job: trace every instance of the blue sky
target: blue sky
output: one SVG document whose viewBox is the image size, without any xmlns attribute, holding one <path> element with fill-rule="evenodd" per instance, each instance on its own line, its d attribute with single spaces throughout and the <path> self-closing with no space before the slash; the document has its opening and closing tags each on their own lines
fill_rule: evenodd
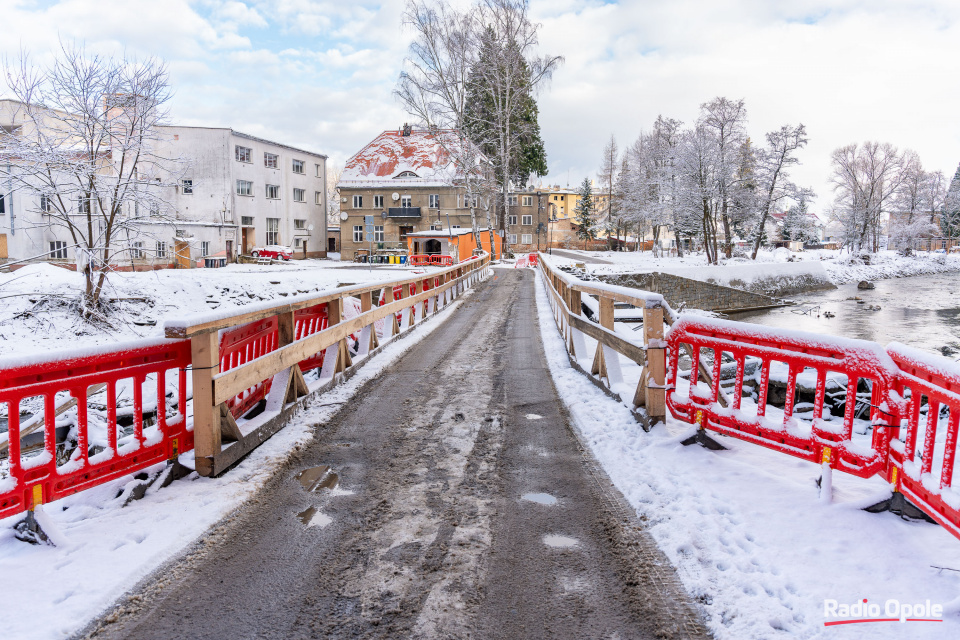
<svg viewBox="0 0 960 640">
<path fill-rule="evenodd" d="M 542 131 L 552 172 L 547 181 L 574 184 L 597 171 L 603 146 L 612 133 L 625 148 L 661 113 L 688 123 L 695 119 L 699 105 L 717 95 L 746 99 L 752 139 L 762 143 L 764 133 L 786 123 L 804 122 L 812 139 L 794 178 L 819 192 L 818 210 L 830 204 L 829 153 L 847 143 L 876 139 L 915 149 L 927 167 L 952 174 L 960 161 L 960 93 L 955 66 L 960 57 L 960 2 L 941 0 L 794 0 L 788 3 L 765 0 L 644 0 L 616 3 L 582 0 L 532 0 L 532 13 L 542 25 L 541 44 L 544 51 L 565 56 L 566 62 L 540 98 Z M 341 0 L 67 0 L 61 1 L 0 0 L 0 12 L 6 24 L 0 52 L 9 56 L 22 46 L 40 60 L 50 59 L 60 38 L 81 40 L 96 52 L 162 56 L 168 61 L 175 93 L 172 120 L 182 124 L 225 126 L 324 153 L 339 164 L 382 130 L 398 127 L 406 118 L 391 94 L 411 36 L 401 25 L 403 1 Z"/>
</svg>

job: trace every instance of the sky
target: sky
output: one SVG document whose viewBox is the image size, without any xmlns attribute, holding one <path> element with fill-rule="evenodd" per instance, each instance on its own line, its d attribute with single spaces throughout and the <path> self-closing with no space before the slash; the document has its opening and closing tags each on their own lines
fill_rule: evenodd
<svg viewBox="0 0 960 640">
<path fill-rule="evenodd" d="M 652 125 L 658 113 L 692 124 L 701 104 L 717 96 L 746 100 L 751 139 L 762 146 L 765 133 L 786 124 L 804 123 L 810 139 L 791 178 L 817 192 L 814 210 L 826 209 L 832 200 L 829 157 L 832 150 L 850 143 L 878 140 L 917 151 L 926 167 L 952 176 L 960 162 L 960 2 L 953 0 L 640 0 L 615 2 L 583 0 L 531 0 L 531 13 L 540 25 L 541 52 L 564 56 L 565 62 L 539 96 L 541 133 L 547 150 L 550 173 L 542 183 L 574 186 L 599 169 L 603 147 L 613 134 L 622 150 Z M 92 52 L 109 55 L 159 56 L 168 62 L 172 87 L 171 118 L 176 124 L 222 126 L 326 154 L 339 166 L 383 130 L 397 128 L 409 119 L 392 94 L 412 37 L 402 20 L 404 0 L 62 0 L 0 0 L 4 29 L 0 53 L 8 57 L 27 50 L 37 64 L 51 61 L 61 40 L 82 42 Z"/>
</svg>

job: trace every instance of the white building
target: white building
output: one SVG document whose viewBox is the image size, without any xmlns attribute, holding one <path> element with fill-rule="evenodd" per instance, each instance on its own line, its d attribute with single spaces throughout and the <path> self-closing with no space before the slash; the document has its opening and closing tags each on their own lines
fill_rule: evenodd
<svg viewBox="0 0 960 640">
<path fill-rule="evenodd" d="M 248 254 L 255 246 L 282 244 L 294 247 L 294 258 L 326 257 L 326 156 L 223 128 L 163 126 L 161 156 L 180 159 L 170 186 L 158 188 L 160 205 L 156 211 L 136 213 L 136 226 L 143 232 L 113 240 L 111 264 L 124 269 L 143 269 L 193 265 L 202 256 L 226 255 L 231 262 L 239 252 Z M 71 263 L 76 259 L 69 231 L 43 215 L 44 204 L 36 193 L 14 189 L 10 180 L 0 178 L 0 263 L 34 258 Z M 0 99 L 0 126 L 10 130 L 14 126 L 13 115 L 21 103 Z M 15 158 L 0 167 L 0 176 L 15 169 Z M 69 204 L 79 212 L 80 202 Z"/>
</svg>

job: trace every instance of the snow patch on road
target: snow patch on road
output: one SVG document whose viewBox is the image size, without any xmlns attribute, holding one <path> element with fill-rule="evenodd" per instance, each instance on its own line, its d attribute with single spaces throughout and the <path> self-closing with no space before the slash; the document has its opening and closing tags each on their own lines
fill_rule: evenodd
<svg viewBox="0 0 960 640">
<path fill-rule="evenodd" d="M 689 425 L 671 421 L 645 434 L 624 404 L 615 402 L 572 368 L 553 320 L 542 280 L 536 278 L 539 325 L 551 374 L 583 440 L 643 521 L 666 556 L 674 564 L 685 587 L 698 604 L 712 633 L 719 640 L 766 640 L 770 638 L 828 638 L 935 639 L 960 636 L 959 607 L 949 605 L 960 589 L 960 573 L 934 567 L 960 568 L 960 542 L 938 526 L 902 520 L 891 514 L 868 514 L 859 508 L 889 494 L 889 487 L 877 478 L 864 480 L 838 473 L 834 475 L 834 504 L 821 504 L 815 483 L 820 467 L 731 438 L 717 437 L 729 450 L 718 452 L 679 445 Z M 947 605 L 944 624 L 876 623 L 866 629 L 857 624 L 843 629 L 823 626 L 824 599 L 852 603 L 864 598 L 876 603 L 895 598 L 903 602 L 930 602 Z"/>
</svg>

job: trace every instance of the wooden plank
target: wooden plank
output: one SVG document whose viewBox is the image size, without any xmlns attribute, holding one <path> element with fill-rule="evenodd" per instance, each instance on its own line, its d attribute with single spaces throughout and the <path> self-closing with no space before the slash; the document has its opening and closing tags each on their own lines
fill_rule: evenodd
<svg viewBox="0 0 960 640">
<path fill-rule="evenodd" d="M 220 413 L 217 406 L 231 396 L 222 399 L 218 402 L 214 402 L 213 378 L 219 371 L 219 346 L 217 333 L 205 333 L 191 338 L 195 458 L 196 471 L 203 476 L 210 476 L 213 472 L 212 459 L 221 449 Z"/>
<path fill-rule="evenodd" d="M 666 413 L 665 391 L 666 369 L 665 350 L 662 346 L 664 333 L 663 324 L 663 308 L 646 308 L 644 312 L 644 318 L 643 329 L 645 342 L 647 346 L 647 365 L 649 377 L 645 394 L 647 414 L 653 419 L 665 419 Z"/>
<path fill-rule="evenodd" d="M 408 297 L 371 310 L 345 322 L 340 322 L 324 330 L 276 350 L 217 376 L 214 382 L 214 398 L 222 402 L 250 387 L 322 350 L 343 340 L 349 335 L 358 331 L 364 326 L 391 315 L 425 299 L 433 293 L 429 291 L 412 297 Z M 455 286 L 456 280 L 443 286 Z"/>
<path fill-rule="evenodd" d="M 220 424 L 221 442 L 238 441 L 242 439 L 242 434 L 226 403 L 221 403 L 218 408 L 220 419 Z"/>
<path fill-rule="evenodd" d="M 284 346 L 295 342 L 295 313 L 291 310 L 278 315 L 278 346 Z"/>
<path fill-rule="evenodd" d="M 639 364 L 643 363 L 646 358 L 646 354 L 643 347 L 633 344 L 611 331 L 604 328 L 581 317 L 570 315 L 568 319 L 570 326 L 574 328 L 615 350 L 629 359 Z"/>
</svg>

